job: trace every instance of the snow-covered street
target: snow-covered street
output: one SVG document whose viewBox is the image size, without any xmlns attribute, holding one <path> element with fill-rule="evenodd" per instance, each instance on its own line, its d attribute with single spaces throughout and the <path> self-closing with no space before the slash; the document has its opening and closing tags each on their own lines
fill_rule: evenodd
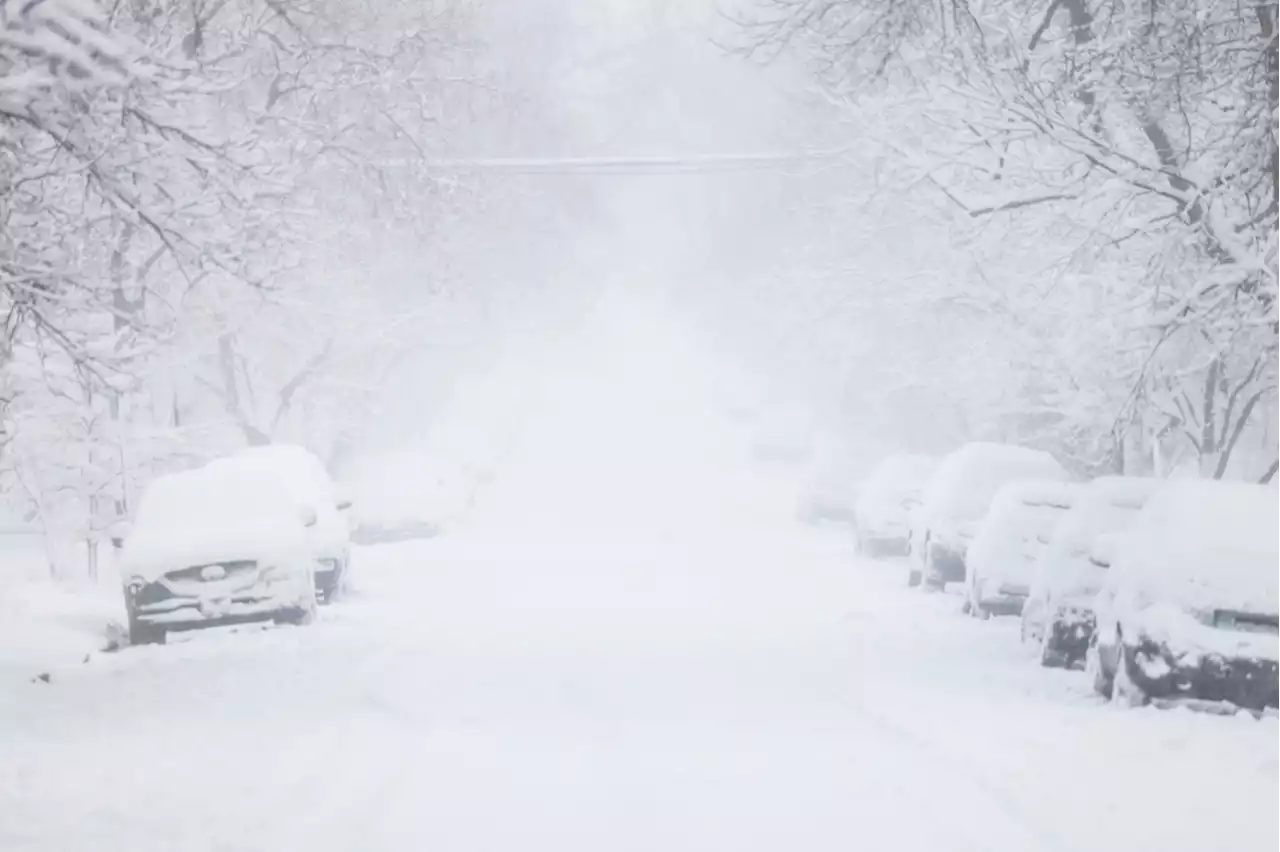
<svg viewBox="0 0 1280 852">
<path fill-rule="evenodd" d="M 859 558 L 848 527 L 804 525 L 795 519 L 795 471 L 749 464 L 732 431 L 707 408 L 708 363 L 655 327 L 640 338 L 618 329 L 593 340 L 593 366 L 552 371 L 500 481 L 462 525 L 433 540 L 364 547 L 353 555 L 353 591 L 306 628 L 243 627 L 175 635 L 167 645 L 130 648 L 57 668 L 49 680 L 0 689 L 0 848 L 8 852 L 376 852 L 380 850 L 850 850 L 1253 852 L 1277 847 L 1277 720 L 1115 707 L 1092 695 L 1082 673 L 1040 669 L 1019 645 L 1016 620 L 962 618 L 957 595 L 907 589 L 904 564 Z M 651 355 L 674 352 L 669 366 Z"/>
<path fill-rule="evenodd" d="M 903 2 L 896 0 L 189 0 L 0 0 L 0 852 L 1277 852 L 1280 835 L 1280 11 L 1273 3 Z"/>
<path fill-rule="evenodd" d="M 953 596 L 909 593 L 897 565 L 857 562 L 844 534 L 792 526 L 762 488 L 754 515 L 745 501 L 736 523 L 670 525 L 656 537 L 641 524 L 573 530 L 548 526 L 477 529 L 434 543 L 383 546 L 359 552 L 360 593 L 326 610 L 316 627 L 206 633 L 106 657 L 0 696 L 0 848 L 7 850 L 274 850 L 745 849 L 1097 850 L 1260 850 L 1276 848 L 1277 732 L 1276 721 L 1106 706 L 1089 694 L 1081 674 L 1038 669 L 1021 656 L 1013 620 L 983 623 L 958 616 Z"/>
</svg>

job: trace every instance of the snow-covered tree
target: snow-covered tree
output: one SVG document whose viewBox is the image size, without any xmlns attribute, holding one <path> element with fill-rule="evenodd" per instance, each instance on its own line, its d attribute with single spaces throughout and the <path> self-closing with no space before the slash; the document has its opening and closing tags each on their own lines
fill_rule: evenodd
<svg viewBox="0 0 1280 852">
<path fill-rule="evenodd" d="M 880 0 L 755 0 L 738 11 L 737 48 L 764 60 L 789 52 L 804 58 L 829 95 L 866 123 L 859 128 L 953 207 L 956 238 L 987 247 L 981 269 L 999 303 L 1021 303 L 1026 287 L 1067 289 L 1090 311 L 1065 313 L 1062 298 L 1046 300 L 1041 323 L 1025 314 L 1035 385 L 1024 388 L 1052 417 L 1028 422 L 1037 430 L 1057 420 L 1088 446 L 1110 431 L 1115 447 L 1151 447 L 1178 432 L 1204 475 L 1224 476 L 1240 435 L 1274 420 L 1276 273 L 1276 42 L 1274 9 L 1269 5 L 1222 5 L 1195 0 L 1145 7 L 1062 0 L 1031 7 L 1005 3 L 948 5 Z M 1075 334 L 1080 339 L 1053 356 L 1044 341 Z M 1070 423 L 1074 412 L 1098 411 L 1100 415 Z M 1046 356 L 1063 368 L 1043 373 Z M 1199 399 L 1193 417 L 1183 397 Z M 1058 322 L 1058 335 L 1042 334 Z"/>
</svg>

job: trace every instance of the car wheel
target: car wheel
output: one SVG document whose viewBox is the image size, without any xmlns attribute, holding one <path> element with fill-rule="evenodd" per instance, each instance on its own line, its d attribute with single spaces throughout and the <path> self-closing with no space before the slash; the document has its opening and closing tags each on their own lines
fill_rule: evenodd
<svg viewBox="0 0 1280 852">
<path fill-rule="evenodd" d="M 1136 663 L 1136 651 L 1122 644 L 1117 648 L 1118 654 L 1116 671 L 1112 681 L 1111 699 L 1113 703 L 1128 707 L 1137 707 L 1147 704 L 1148 696 L 1132 677 L 1132 671 Z"/>
<path fill-rule="evenodd" d="M 967 616 L 972 614 L 972 603 L 967 596 L 962 603 L 960 613 Z"/>
<path fill-rule="evenodd" d="M 918 568 L 913 567 L 909 569 L 907 580 L 907 585 L 912 588 L 920 586 L 922 581 L 922 571 Z"/>
<path fill-rule="evenodd" d="M 289 607 L 278 612 L 273 619 L 276 623 L 297 626 L 305 626 L 313 623 L 317 614 L 317 605 L 314 600 L 305 605 Z"/>
</svg>

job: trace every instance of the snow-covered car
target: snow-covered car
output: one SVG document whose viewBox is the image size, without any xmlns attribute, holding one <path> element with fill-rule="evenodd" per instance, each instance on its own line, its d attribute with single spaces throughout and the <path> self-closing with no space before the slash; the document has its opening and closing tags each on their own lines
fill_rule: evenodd
<svg viewBox="0 0 1280 852">
<path fill-rule="evenodd" d="M 338 490 L 321 460 L 310 451 L 300 446 L 287 444 L 273 444 L 247 448 L 233 455 L 210 463 L 210 469 L 234 471 L 236 476 L 271 483 L 273 487 L 283 489 L 293 501 L 314 513 L 316 521 L 306 530 L 316 564 L 315 573 L 318 597 L 323 604 L 329 602 L 339 593 L 348 577 L 350 562 L 350 523 L 346 514 L 351 504 Z"/>
<path fill-rule="evenodd" d="M 399 449 L 360 456 L 342 473 L 340 481 L 354 501 L 352 539 L 356 544 L 367 545 L 431 538 L 464 514 L 477 484 L 466 470 L 457 465 L 447 465 L 428 452 L 415 449 Z"/>
<path fill-rule="evenodd" d="M 1082 666 L 1095 623 L 1094 601 L 1103 584 L 1107 565 L 1099 547 L 1107 538 L 1120 535 L 1134 521 L 1144 504 L 1161 485 L 1160 479 L 1106 475 L 1083 485 L 1073 506 L 1064 518 L 1035 566 L 1030 595 L 1023 606 L 1021 638 L 1038 646 L 1041 664 L 1050 667 Z"/>
<path fill-rule="evenodd" d="M 315 565 L 308 527 L 315 524 L 315 513 L 293 500 L 287 490 L 253 477 L 239 475 L 240 471 L 208 465 L 202 468 L 158 477 L 146 488 L 128 535 L 116 542 L 131 644 L 162 643 L 168 631 L 261 620 L 295 623 L 309 623 L 316 609 Z"/>
<path fill-rule="evenodd" d="M 917 454 L 902 454 L 884 458 L 861 485 L 854 509 L 854 524 L 858 550 L 871 556 L 886 555 L 907 555 L 910 546 L 912 514 L 920 504 L 924 487 L 939 464 L 935 457 Z"/>
<path fill-rule="evenodd" d="M 913 515 L 911 550 L 913 559 L 907 582 L 913 586 L 923 584 L 928 588 L 942 588 L 946 583 L 964 581 L 966 552 L 996 493 L 1002 485 L 1015 480 L 1035 480 L 1070 481 L 1070 475 L 1051 454 L 1016 445 L 973 441 L 945 457 L 925 488 L 921 505 Z"/>
<path fill-rule="evenodd" d="M 802 484 L 799 495 L 798 515 L 802 520 L 813 523 L 820 522 L 852 523 L 858 491 L 858 477 L 854 463 L 849 454 L 833 449 L 825 449 L 816 453 Z"/>
<path fill-rule="evenodd" d="M 1141 704 L 1145 702 L 1232 705 L 1257 710 L 1277 706 L 1280 626 L 1280 496 L 1273 487 L 1245 483 L 1175 479 L 1152 495 L 1118 545 L 1097 601 L 1097 628 L 1085 662 L 1095 690 L 1123 704 Z"/>
<path fill-rule="evenodd" d="M 773 410 L 762 416 L 757 424 L 751 447 L 752 456 L 758 462 L 774 464 L 800 464 L 808 459 L 813 450 L 813 428 L 810 418 L 800 411 L 785 408 Z"/>
<path fill-rule="evenodd" d="M 1078 485 L 1058 481 L 1017 480 L 1005 484 L 999 489 L 966 554 L 965 612 L 983 618 L 996 614 L 1019 615 L 1029 594 L 1036 563 L 1075 500 Z"/>
</svg>

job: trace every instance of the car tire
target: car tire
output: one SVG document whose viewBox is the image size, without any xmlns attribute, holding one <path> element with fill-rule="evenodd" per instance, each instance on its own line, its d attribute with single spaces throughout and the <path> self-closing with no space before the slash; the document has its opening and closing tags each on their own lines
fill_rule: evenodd
<svg viewBox="0 0 1280 852">
<path fill-rule="evenodd" d="M 334 575 L 331 582 L 317 587 L 317 603 L 321 605 L 329 605 L 340 593 L 342 578 L 341 573 L 343 569 L 340 568 Z"/>
<path fill-rule="evenodd" d="M 913 567 L 908 570 L 907 585 L 911 588 L 919 587 L 921 585 L 923 576 L 922 572 L 919 568 Z"/>
<path fill-rule="evenodd" d="M 967 596 L 962 603 L 960 611 L 962 615 L 968 616 L 972 614 L 972 603 Z"/>
<path fill-rule="evenodd" d="M 317 604 L 313 601 L 306 605 L 289 607 L 277 612 L 273 619 L 276 624 L 298 626 L 306 626 L 313 623 L 317 614 Z"/>
</svg>

